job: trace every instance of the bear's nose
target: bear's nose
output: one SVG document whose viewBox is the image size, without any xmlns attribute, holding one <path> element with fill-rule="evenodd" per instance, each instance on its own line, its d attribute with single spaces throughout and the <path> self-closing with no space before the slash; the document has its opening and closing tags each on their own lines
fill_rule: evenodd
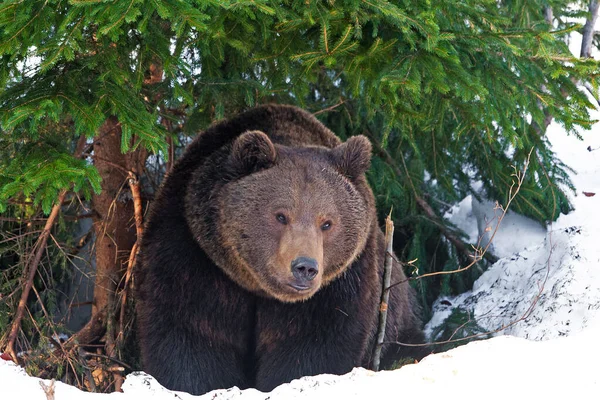
<svg viewBox="0 0 600 400">
<path fill-rule="evenodd" d="M 306 281 L 314 279 L 318 272 L 318 262 L 314 259 L 306 257 L 299 257 L 292 261 L 291 266 L 292 272 L 295 278 Z"/>
</svg>

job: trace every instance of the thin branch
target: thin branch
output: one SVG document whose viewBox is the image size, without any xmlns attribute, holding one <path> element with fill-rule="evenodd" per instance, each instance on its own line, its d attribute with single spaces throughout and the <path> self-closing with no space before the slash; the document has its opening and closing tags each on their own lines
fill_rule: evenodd
<svg viewBox="0 0 600 400">
<path fill-rule="evenodd" d="M 318 111 L 312 114 L 314 116 L 334 110 L 345 103 L 345 100 L 341 100 L 340 102 L 334 105 Z"/>
<path fill-rule="evenodd" d="M 392 287 L 411 280 L 416 280 L 438 275 L 443 275 L 457 273 L 465 271 L 469 269 L 484 257 L 492 243 L 498 231 L 500 226 L 508 211 L 512 203 L 518 194 L 523 184 L 533 150 L 532 148 L 529 153 L 526 161 L 523 170 L 519 172 L 515 167 L 515 172 L 511 175 L 516 178 L 516 182 L 513 182 L 509 190 L 509 197 L 505 206 L 496 203 L 496 209 L 502 210 L 502 214 L 498 218 L 496 225 L 485 247 L 481 248 L 480 243 L 475 247 L 473 245 L 474 252 L 472 256 L 473 260 L 467 265 L 463 267 L 448 271 L 438 271 L 421 275 L 415 277 L 411 277 L 391 285 Z"/>
<path fill-rule="evenodd" d="M 79 349 L 79 353 L 82 357 L 87 359 L 96 357 L 105 359 L 121 365 L 126 368 L 130 370 L 134 370 L 131 366 L 124 362 L 116 358 L 112 357 L 99 353 L 94 353 L 88 352 L 84 350 L 80 347 Z"/>
<path fill-rule="evenodd" d="M 519 318 L 501 326 L 497 329 L 486 332 L 471 335 L 461 338 L 425 343 L 416 344 L 414 343 L 408 343 L 393 341 L 395 342 L 386 342 L 386 344 L 396 344 L 409 347 L 419 347 L 455 343 L 478 338 L 488 336 L 503 331 L 528 318 L 533 312 L 545 288 L 550 272 L 550 262 L 555 246 L 551 245 L 549 254 L 546 262 L 547 266 L 545 276 L 539 287 L 538 293 L 536 295 L 528 308 Z M 550 242 L 552 242 L 551 233 L 550 234 Z"/>
<path fill-rule="evenodd" d="M 59 214 L 62 203 L 68 190 L 61 191 L 55 204 L 52 209 L 47 221 L 34 247 L 35 251 L 34 255 L 24 272 L 27 276 L 21 296 L 8 338 L 6 350 L 16 364 L 18 360 L 15 347 L 15 341 L 21 326 L 21 322 L 23 317 L 27 302 L 40 261 L 45 249 L 50 232 Z"/>
<path fill-rule="evenodd" d="M 128 182 L 132 195 L 134 206 L 134 213 L 136 229 L 136 241 L 131 250 L 130 255 L 128 260 L 128 264 L 125 276 L 125 281 L 122 293 L 119 319 L 119 331 L 117 341 L 117 348 L 120 348 L 120 345 L 124 339 L 125 310 L 127 298 L 127 293 L 135 264 L 137 260 L 137 255 L 143 231 L 143 208 L 142 204 L 140 183 L 138 177 L 130 170 Z"/>
</svg>

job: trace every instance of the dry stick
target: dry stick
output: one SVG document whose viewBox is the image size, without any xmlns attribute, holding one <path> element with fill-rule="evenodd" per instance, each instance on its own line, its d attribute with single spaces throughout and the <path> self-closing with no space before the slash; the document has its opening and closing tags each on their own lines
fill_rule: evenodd
<svg viewBox="0 0 600 400">
<path fill-rule="evenodd" d="M 25 270 L 23 274 L 27 273 L 27 279 L 23 290 L 21 296 L 8 338 L 8 343 L 5 351 L 10 355 L 14 362 L 19 363 L 15 349 L 15 342 L 19 331 L 26 306 L 28 297 L 32 287 L 39 263 L 44 252 L 51 229 L 59 214 L 62 202 L 65 198 L 67 190 L 61 191 L 55 204 L 52 209 L 47 221 L 35 245 L 35 252 L 31 262 Z"/>
<path fill-rule="evenodd" d="M 128 181 L 132 194 L 134 205 L 134 211 L 136 230 L 136 241 L 130 253 L 125 279 L 122 298 L 121 299 L 120 319 L 119 330 L 119 338 L 122 342 L 124 333 L 124 320 L 127 292 L 132 275 L 133 269 L 137 260 L 137 255 L 143 231 L 143 208 L 142 204 L 140 184 L 139 180 L 135 174 L 129 171 L 129 177 Z"/>
<path fill-rule="evenodd" d="M 314 116 L 316 116 L 320 114 L 335 110 L 337 108 L 345 103 L 345 100 L 340 100 L 340 102 L 336 104 L 326 108 L 318 111 L 312 114 Z"/>
<path fill-rule="evenodd" d="M 114 348 L 119 351 L 124 340 L 125 315 L 127 298 L 127 293 L 132 275 L 133 269 L 136 263 L 138 250 L 140 245 L 141 238 L 143 231 L 143 209 L 141 195 L 140 183 L 138 178 L 133 172 L 129 171 L 128 183 L 132 194 L 134 205 L 134 213 L 136 229 L 136 241 L 131 250 L 126 271 L 124 286 L 122 291 L 119 320 L 119 330 Z M 121 391 L 121 387 L 123 382 L 123 377 L 116 369 L 113 373 L 115 380 L 115 391 Z"/>
<path fill-rule="evenodd" d="M 47 400 L 54 400 L 55 398 L 55 387 L 54 385 L 55 383 L 54 378 L 49 385 L 46 385 L 43 381 L 39 381 L 40 386 L 44 392 Z"/>
<path fill-rule="evenodd" d="M 386 219 L 385 241 L 386 245 L 386 253 L 384 267 L 384 278 L 382 296 L 380 307 L 380 314 L 377 341 L 374 351 L 373 362 L 373 370 L 378 372 L 380 364 L 381 354 L 383 346 L 386 328 L 388 304 L 389 298 L 391 277 L 393 258 L 393 239 L 394 225 L 391 216 L 391 210 Z"/>
</svg>

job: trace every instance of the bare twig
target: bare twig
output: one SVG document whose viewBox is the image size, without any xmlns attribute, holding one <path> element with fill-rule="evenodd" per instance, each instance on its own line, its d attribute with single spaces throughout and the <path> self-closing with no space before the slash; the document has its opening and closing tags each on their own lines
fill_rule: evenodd
<svg viewBox="0 0 600 400">
<path fill-rule="evenodd" d="M 341 100 L 340 102 L 336 104 L 326 108 L 313 113 L 313 116 L 317 116 L 317 115 L 331 111 L 337 108 L 345 103 L 345 100 Z"/>
<path fill-rule="evenodd" d="M 99 353 L 91 353 L 84 350 L 79 347 L 79 353 L 82 357 L 86 359 L 95 358 L 102 358 L 113 362 L 117 364 L 119 364 L 125 368 L 132 370 L 132 367 L 126 363 L 116 358 L 112 357 Z"/>
<path fill-rule="evenodd" d="M 55 388 L 54 386 L 55 382 L 53 379 L 50 384 L 51 385 L 46 385 L 43 381 L 39 381 L 39 383 L 46 396 L 47 400 L 54 400 L 55 398 Z"/>
<path fill-rule="evenodd" d="M 462 272 L 469 269 L 484 257 L 492 243 L 506 214 L 508 211 L 511 204 L 514 200 L 519 192 L 523 183 L 533 150 L 533 147 L 529 153 L 523 169 L 521 172 L 515 168 L 515 172 L 511 175 L 516 179 L 510 187 L 508 200 L 505 206 L 496 203 L 496 208 L 501 210 L 502 214 L 498 218 L 496 225 L 486 245 L 482 248 L 478 245 L 477 247 L 473 246 L 474 252 L 472 256 L 473 260 L 468 265 L 449 271 L 439 271 L 423 274 L 415 277 L 411 277 L 391 285 L 393 287 L 410 280 L 416 280 L 438 275 L 452 274 Z"/>
<path fill-rule="evenodd" d="M 125 309 L 127 297 L 127 292 L 137 259 L 137 255 L 143 231 L 143 209 L 141 195 L 140 183 L 138 178 L 133 172 L 129 172 L 129 177 L 128 181 L 132 194 L 134 205 L 134 213 L 136 229 L 136 241 L 131 250 L 125 276 L 125 281 L 122 294 L 121 301 L 119 329 L 118 338 L 120 344 L 123 341 L 124 333 Z"/>
<path fill-rule="evenodd" d="M 385 241 L 386 245 L 386 251 L 384 267 L 384 274 L 382 296 L 380 306 L 379 324 L 378 331 L 377 340 L 374 351 L 373 362 L 373 370 L 378 371 L 379 369 L 381 356 L 385 335 L 387 320 L 387 315 L 393 259 L 393 239 L 394 225 L 391 216 L 391 210 L 386 219 Z"/>
</svg>

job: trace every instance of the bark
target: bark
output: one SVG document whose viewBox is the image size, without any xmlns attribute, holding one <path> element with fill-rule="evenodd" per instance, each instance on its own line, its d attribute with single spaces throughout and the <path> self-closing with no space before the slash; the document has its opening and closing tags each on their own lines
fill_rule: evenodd
<svg viewBox="0 0 600 400">
<path fill-rule="evenodd" d="M 592 43 L 594 35 L 594 29 L 596 22 L 598 18 L 598 14 L 600 3 L 596 0 L 591 0 L 589 4 L 589 15 L 584 26 L 583 30 L 582 45 L 580 55 L 581 58 L 591 58 L 591 53 Z"/>
</svg>

